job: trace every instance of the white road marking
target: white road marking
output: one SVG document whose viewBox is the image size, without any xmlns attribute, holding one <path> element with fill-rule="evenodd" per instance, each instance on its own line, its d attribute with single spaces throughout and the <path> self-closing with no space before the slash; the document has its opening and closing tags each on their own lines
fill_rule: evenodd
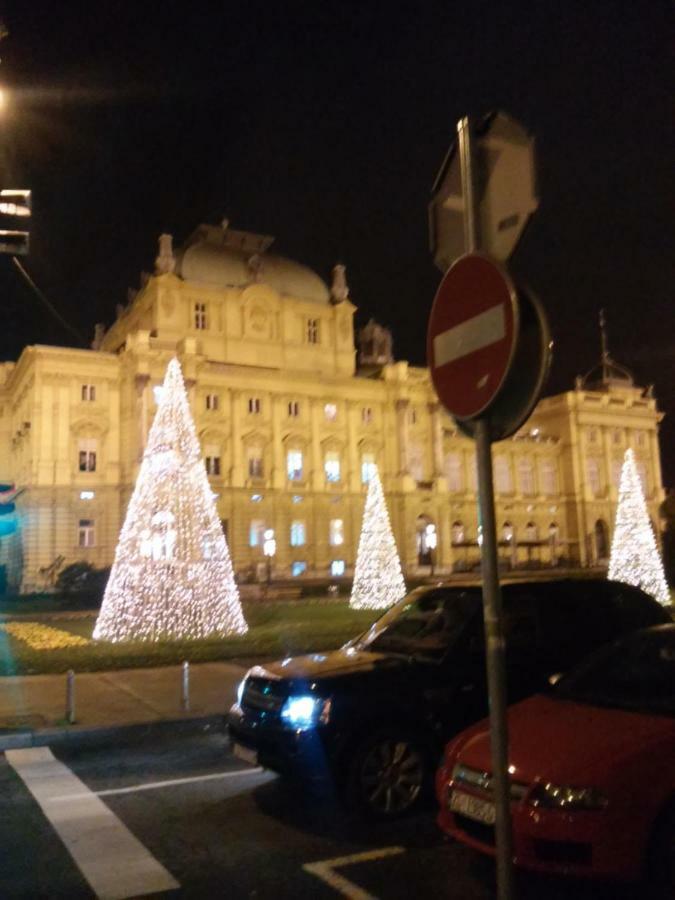
<svg viewBox="0 0 675 900">
<path fill-rule="evenodd" d="M 433 341 L 434 357 L 434 367 L 438 368 L 503 339 L 506 334 L 505 312 L 503 304 L 499 304 L 435 336 Z"/>
<path fill-rule="evenodd" d="M 102 900 L 119 900 L 180 888 L 179 884 L 115 815 L 69 768 L 55 758 L 48 746 L 6 751 L 5 756 L 32 794 L 94 892 Z M 71 801 L 68 805 L 54 802 L 55 797 L 71 794 Z"/>
<path fill-rule="evenodd" d="M 189 777 L 145 783 L 118 788 L 105 789 L 93 792 L 89 791 L 85 794 L 73 794 L 51 797 L 53 802 L 77 799 L 93 793 L 97 796 L 107 796 L 132 793 L 139 791 L 159 789 L 167 787 L 239 776 L 256 775 L 265 771 L 262 767 L 242 769 Z"/>
<path fill-rule="evenodd" d="M 379 849 L 317 862 L 304 864 L 303 869 L 319 878 L 349 900 L 378 900 L 374 896 L 365 891 L 351 881 L 334 870 L 340 867 L 380 859 L 400 854 L 406 852 L 404 847 L 388 847 Z"/>
</svg>

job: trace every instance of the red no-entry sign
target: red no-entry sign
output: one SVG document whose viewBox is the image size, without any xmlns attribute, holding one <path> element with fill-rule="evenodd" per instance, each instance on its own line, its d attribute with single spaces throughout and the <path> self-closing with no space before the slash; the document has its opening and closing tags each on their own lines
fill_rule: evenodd
<svg viewBox="0 0 675 900">
<path fill-rule="evenodd" d="M 472 253 L 459 258 L 446 273 L 436 293 L 429 321 L 427 336 L 427 358 L 433 383 L 439 398 L 449 412 L 458 419 L 474 418 L 485 412 L 498 395 L 512 363 L 518 332 L 518 300 L 513 283 L 502 267 L 489 258 L 478 253 Z"/>
</svg>

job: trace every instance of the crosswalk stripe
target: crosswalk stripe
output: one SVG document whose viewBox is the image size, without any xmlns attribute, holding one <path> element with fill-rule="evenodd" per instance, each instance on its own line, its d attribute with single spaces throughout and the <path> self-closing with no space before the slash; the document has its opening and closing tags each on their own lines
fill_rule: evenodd
<svg viewBox="0 0 675 900">
<path fill-rule="evenodd" d="M 6 759 L 21 778 L 39 805 L 94 892 L 102 900 L 119 900 L 179 888 L 179 884 L 117 817 L 69 768 L 55 758 L 48 746 L 5 751 Z M 75 795 L 70 803 L 56 802 L 56 798 L 66 795 Z"/>
</svg>

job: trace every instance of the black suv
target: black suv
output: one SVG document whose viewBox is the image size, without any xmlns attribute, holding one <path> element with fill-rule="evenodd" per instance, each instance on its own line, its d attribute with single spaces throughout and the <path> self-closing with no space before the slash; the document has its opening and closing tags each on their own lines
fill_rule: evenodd
<svg viewBox="0 0 675 900">
<path fill-rule="evenodd" d="M 416 589 L 384 614 L 366 632 L 337 651 L 291 658 L 251 669 L 239 687 L 238 701 L 229 713 L 228 727 L 235 755 L 281 773 L 309 778 L 330 778 L 342 796 L 368 814 L 386 818 L 406 812 L 416 804 L 448 737 L 488 714 L 481 587 L 436 586 Z M 550 677 L 567 670 L 595 648 L 635 629 L 672 621 L 664 608 L 638 588 L 604 580 L 583 579 L 505 584 L 502 588 L 505 627 L 508 699 L 510 703 L 547 688 Z"/>
</svg>

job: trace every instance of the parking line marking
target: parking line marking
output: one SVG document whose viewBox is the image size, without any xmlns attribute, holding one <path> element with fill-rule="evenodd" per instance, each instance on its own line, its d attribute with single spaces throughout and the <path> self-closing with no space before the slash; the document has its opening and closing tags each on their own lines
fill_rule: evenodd
<svg viewBox="0 0 675 900">
<path fill-rule="evenodd" d="M 51 797 L 52 802 L 67 801 L 85 796 L 90 793 L 100 797 L 131 793 L 139 791 L 159 789 L 166 787 L 239 776 L 256 775 L 265 771 L 261 766 L 249 769 L 240 769 L 216 773 L 145 783 L 117 788 L 104 789 L 99 791 L 89 791 L 85 794 L 73 794 Z"/>
<path fill-rule="evenodd" d="M 331 859 L 302 865 L 304 870 L 316 876 L 349 900 L 378 900 L 374 896 L 364 890 L 342 875 L 334 870 L 340 867 L 380 859 L 400 854 L 405 852 L 405 848 L 394 846 Z"/>
<path fill-rule="evenodd" d="M 103 900 L 120 900 L 179 888 L 180 884 L 151 854 L 94 792 L 88 790 L 82 781 L 65 765 L 54 757 L 49 747 L 36 747 L 5 751 L 5 757 L 26 785 L 96 895 Z M 68 805 L 54 802 L 55 797 L 69 795 L 71 801 Z"/>
</svg>

